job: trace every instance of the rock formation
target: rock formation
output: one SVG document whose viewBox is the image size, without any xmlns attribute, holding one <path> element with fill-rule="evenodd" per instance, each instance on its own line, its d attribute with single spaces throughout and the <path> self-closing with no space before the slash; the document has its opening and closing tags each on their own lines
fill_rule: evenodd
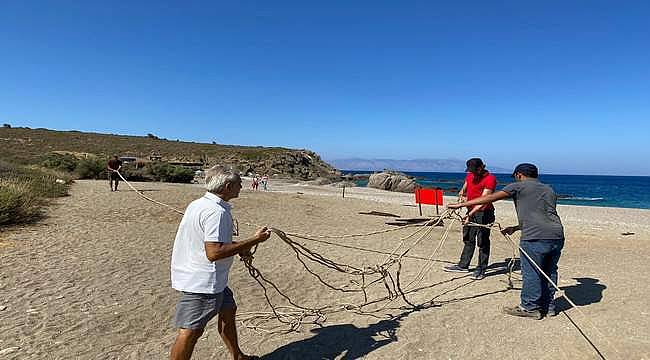
<svg viewBox="0 0 650 360">
<path fill-rule="evenodd" d="M 418 185 L 413 178 L 405 174 L 398 172 L 385 170 L 384 172 L 372 174 L 369 178 L 368 183 L 368 187 L 391 191 L 400 192 L 412 193 Z"/>
</svg>

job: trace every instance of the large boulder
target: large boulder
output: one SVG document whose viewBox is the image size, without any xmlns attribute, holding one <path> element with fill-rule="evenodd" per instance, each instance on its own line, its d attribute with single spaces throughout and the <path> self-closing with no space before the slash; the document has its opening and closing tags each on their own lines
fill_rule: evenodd
<svg viewBox="0 0 650 360">
<path fill-rule="evenodd" d="M 416 181 L 411 177 L 402 173 L 391 171 L 385 171 L 383 172 L 370 175 L 368 182 L 368 187 L 376 188 L 378 189 L 398 192 L 413 193 L 417 186 Z"/>
</svg>

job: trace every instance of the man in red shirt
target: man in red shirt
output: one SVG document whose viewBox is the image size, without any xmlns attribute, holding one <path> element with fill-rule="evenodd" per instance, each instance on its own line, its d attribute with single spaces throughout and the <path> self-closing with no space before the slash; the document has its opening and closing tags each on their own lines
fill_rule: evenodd
<svg viewBox="0 0 650 360">
<path fill-rule="evenodd" d="M 474 253 L 475 248 L 478 244 L 479 250 L 479 254 L 478 265 L 473 274 L 471 279 L 480 280 L 484 278 L 488 264 L 490 249 L 490 229 L 481 227 L 471 226 L 463 226 L 463 237 L 464 247 L 458 265 L 444 267 L 443 270 L 450 272 L 469 272 L 469 265 Z M 459 197 L 463 200 L 470 200 L 493 193 L 496 188 L 496 177 L 488 172 L 485 168 L 485 165 L 480 158 L 473 158 L 466 161 L 467 169 L 467 175 L 463 186 L 459 193 Z M 490 203 L 486 204 L 468 207 L 468 211 L 467 215 L 464 219 L 464 223 L 490 224 L 495 221 L 494 206 Z"/>
<path fill-rule="evenodd" d="M 119 179 L 118 171 L 122 168 L 122 162 L 116 154 L 113 158 L 109 160 L 107 164 L 107 168 L 109 176 L 109 185 L 112 191 L 118 191 L 118 187 Z M 113 190 L 113 181 L 115 185 Z"/>
</svg>

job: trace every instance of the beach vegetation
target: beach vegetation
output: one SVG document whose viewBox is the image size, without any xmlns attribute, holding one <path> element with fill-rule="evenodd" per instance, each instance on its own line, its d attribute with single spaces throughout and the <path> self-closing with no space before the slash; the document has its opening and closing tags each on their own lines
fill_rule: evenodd
<svg viewBox="0 0 650 360">
<path fill-rule="evenodd" d="M 30 191 L 28 186 L 22 182 L 18 182 L 2 179 L 0 182 L 0 226 L 33 222 L 42 217 L 42 210 L 41 201 Z"/>
<path fill-rule="evenodd" d="M 79 161 L 74 155 L 70 154 L 65 154 L 57 153 L 51 152 L 53 153 L 48 153 L 43 156 L 40 165 L 46 168 L 69 172 L 74 172 L 79 162 Z"/>
<path fill-rule="evenodd" d="M 39 165 L 45 168 L 67 173 L 68 174 L 73 175 L 78 179 L 102 179 L 106 178 L 106 160 L 100 158 L 95 156 L 87 156 L 84 158 L 79 158 L 72 154 L 52 152 L 44 155 Z"/>
<path fill-rule="evenodd" d="M 21 166 L 0 160 L 0 226 L 33 222 L 39 220 L 44 214 L 44 208 L 51 199 L 68 195 L 69 186 L 72 182 L 72 177 L 60 171 L 30 166 Z"/>
<path fill-rule="evenodd" d="M 169 182 L 176 183 L 190 183 L 194 178 L 194 171 L 188 168 L 180 166 L 172 165 L 165 163 L 153 163 L 148 166 L 147 170 L 152 177 L 157 181 Z"/>
<path fill-rule="evenodd" d="M 88 157 L 88 158 L 79 160 L 75 169 L 74 172 L 79 179 L 102 179 L 106 178 L 107 174 L 107 169 L 106 160 L 101 159 L 97 157 Z"/>
</svg>

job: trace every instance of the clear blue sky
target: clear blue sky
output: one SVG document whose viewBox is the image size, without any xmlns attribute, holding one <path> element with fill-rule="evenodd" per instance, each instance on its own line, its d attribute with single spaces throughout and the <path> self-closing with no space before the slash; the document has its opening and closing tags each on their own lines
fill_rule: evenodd
<svg viewBox="0 0 650 360">
<path fill-rule="evenodd" d="M 12 125 L 139 135 L 153 133 L 164 138 L 231 144 L 277 146 L 312 149 L 327 159 L 354 157 L 406 159 L 482 157 L 487 163 L 508 168 L 521 161 L 534 162 L 546 173 L 650 175 L 650 3 L 646 1 L 469 1 L 465 2 L 353 1 L 204 1 L 3 1 L 0 7 L 0 122 Z"/>
</svg>

